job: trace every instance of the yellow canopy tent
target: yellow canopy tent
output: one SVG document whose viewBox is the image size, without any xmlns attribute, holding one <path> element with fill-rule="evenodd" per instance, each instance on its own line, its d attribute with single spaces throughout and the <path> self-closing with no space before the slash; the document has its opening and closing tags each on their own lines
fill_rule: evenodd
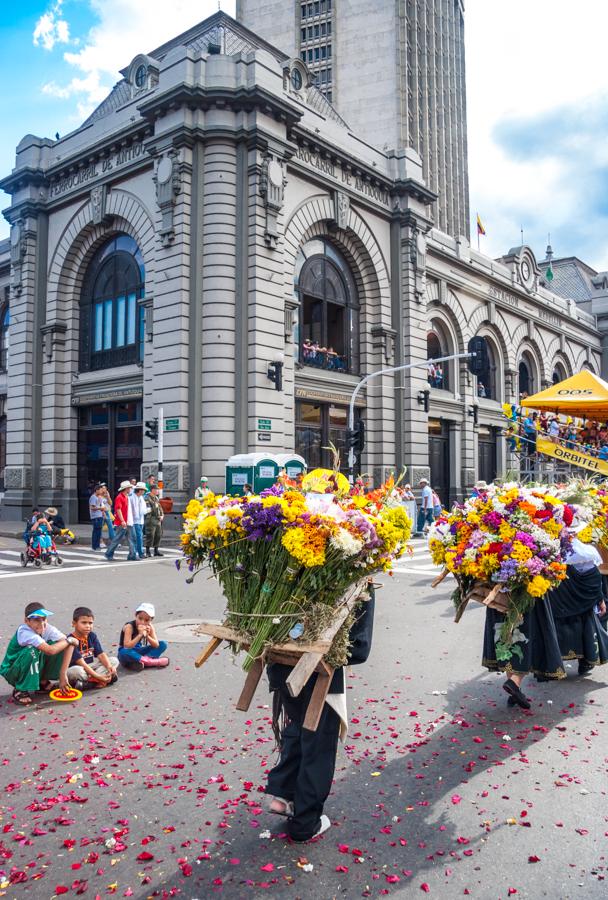
<svg viewBox="0 0 608 900">
<path fill-rule="evenodd" d="M 583 370 L 577 374 L 565 380 L 527 398 L 521 402 L 521 407 L 537 410 L 552 412 L 579 418 L 596 420 L 604 422 L 608 421 L 608 383 L 588 370 Z"/>
</svg>

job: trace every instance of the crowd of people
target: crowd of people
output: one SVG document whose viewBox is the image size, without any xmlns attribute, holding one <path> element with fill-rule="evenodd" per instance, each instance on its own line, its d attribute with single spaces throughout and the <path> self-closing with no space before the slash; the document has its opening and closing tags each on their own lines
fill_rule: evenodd
<svg viewBox="0 0 608 900">
<path fill-rule="evenodd" d="M 347 361 L 345 357 L 336 351 L 332 346 L 326 347 L 319 346 L 318 342 L 305 339 L 302 345 L 302 360 L 305 365 L 315 366 L 323 369 L 339 371 L 343 372 L 347 370 Z"/>
<path fill-rule="evenodd" d="M 510 450 L 521 449 L 523 454 L 530 456 L 536 454 L 536 441 L 539 434 L 552 442 L 563 446 L 568 449 L 575 450 L 608 462 L 608 424 L 590 420 L 586 420 L 579 423 L 569 416 L 563 422 L 558 415 L 524 409 L 515 411 L 515 417 L 507 430 Z"/>
<path fill-rule="evenodd" d="M 442 389 L 444 385 L 444 376 L 443 369 L 440 363 L 437 363 L 430 361 L 427 366 L 427 380 L 430 386 L 438 389 Z"/>
<path fill-rule="evenodd" d="M 159 496 L 159 489 L 155 476 L 150 475 L 147 482 L 139 481 L 135 478 L 123 481 L 118 488 L 117 494 L 113 502 L 106 483 L 97 484 L 89 499 L 89 513 L 92 525 L 91 548 L 95 551 L 104 551 L 105 559 L 112 560 L 117 549 L 123 543 L 128 544 L 128 561 L 141 560 L 152 556 L 163 557 L 160 547 L 163 525 L 164 513 Z M 103 541 L 103 528 L 107 528 L 108 538 L 107 543 Z"/>
<path fill-rule="evenodd" d="M 13 700 L 23 706 L 31 706 L 34 694 L 49 691 L 56 686 L 62 695 L 69 696 L 71 689 L 82 690 L 108 687 L 118 680 L 118 665 L 138 672 L 146 668 L 163 668 L 169 665 L 169 660 L 165 655 L 168 643 L 159 639 L 154 626 L 155 606 L 147 602 L 140 603 L 135 610 L 134 618 L 123 625 L 120 633 L 117 657 L 107 655 L 94 629 L 94 614 L 90 608 L 81 605 L 73 611 L 71 630 L 67 635 L 47 621 L 54 614 L 37 601 L 32 601 L 25 607 L 23 623 L 19 625 L 9 643 L 0 667 L 0 673 L 13 688 Z"/>
</svg>

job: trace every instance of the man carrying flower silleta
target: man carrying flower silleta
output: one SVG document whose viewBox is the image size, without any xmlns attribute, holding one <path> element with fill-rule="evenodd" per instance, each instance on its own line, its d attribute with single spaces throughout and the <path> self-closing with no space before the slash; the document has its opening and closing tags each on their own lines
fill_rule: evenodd
<svg viewBox="0 0 608 900">
<path fill-rule="evenodd" d="M 323 809 L 332 784 L 339 735 L 344 736 L 347 719 L 343 666 L 364 662 L 370 652 L 374 609 L 373 598 L 354 605 L 368 587 L 371 574 L 387 570 L 407 549 L 412 523 L 404 510 L 393 480 L 368 494 L 351 493 L 349 483 L 336 467 L 332 470 L 314 470 L 303 477 L 301 486 L 285 478 L 258 495 L 207 498 L 201 503 L 192 500 L 186 509 L 182 547 L 193 579 L 199 568 L 209 563 L 221 584 L 228 602 L 223 627 L 234 650 L 247 649 L 243 668 L 259 678 L 267 661 L 270 688 L 274 695 L 273 729 L 280 749 L 279 761 L 269 774 L 266 791 L 272 796 L 271 811 L 287 817 L 287 831 L 294 841 L 306 841 L 324 832 L 331 824 Z M 323 634 L 328 634 L 322 658 L 333 674 L 316 731 L 303 727 L 318 675 L 313 673 L 296 698 L 291 695 L 286 682 L 293 668 L 267 656 L 289 642 L 289 657 L 310 653 Z M 313 652 L 315 667 L 321 654 Z"/>
<path fill-rule="evenodd" d="M 280 758 L 276 766 L 269 772 L 266 793 L 272 796 L 270 811 L 287 817 L 287 833 L 295 842 L 305 842 L 325 832 L 332 825 L 329 817 L 323 813 L 324 805 L 330 792 L 335 768 L 339 736 L 344 733 L 342 724 L 346 718 L 345 685 L 344 667 L 338 668 L 334 673 L 325 705 L 317 728 L 314 732 L 306 729 L 303 724 L 318 675 L 314 674 L 297 697 L 291 697 L 286 682 L 292 670 L 289 666 L 274 663 L 267 667 L 270 690 L 273 694 L 273 725 L 278 731 L 278 723 L 282 713 L 285 721 L 279 739 Z M 371 650 L 375 601 L 370 593 L 349 633 L 349 665 L 365 663 Z"/>
</svg>

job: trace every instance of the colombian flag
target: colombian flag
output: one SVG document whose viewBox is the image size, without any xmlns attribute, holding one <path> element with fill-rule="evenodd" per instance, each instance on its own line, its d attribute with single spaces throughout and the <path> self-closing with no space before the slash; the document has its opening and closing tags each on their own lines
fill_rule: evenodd
<svg viewBox="0 0 608 900">
<path fill-rule="evenodd" d="M 486 231 L 480 218 L 479 214 L 477 214 L 477 234 L 480 235 L 486 235 Z"/>
</svg>

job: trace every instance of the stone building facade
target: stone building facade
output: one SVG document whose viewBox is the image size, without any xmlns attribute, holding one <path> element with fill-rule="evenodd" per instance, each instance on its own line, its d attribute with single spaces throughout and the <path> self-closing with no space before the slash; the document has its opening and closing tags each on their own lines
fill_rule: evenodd
<svg viewBox="0 0 608 900">
<path fill-rule="evenodd" d="M 4 374 L 7 439 L 2 518 L 19 518 L 36 502 L 58 505 L 71 522 L 84 515 L 91 485 L 105 479 L 113 490 L 121 479 L 155 469 L 156 446 L 143 429 L 162 406 L 173 427 L 164 433 L 165 489 L 181 508 L 203 472 L 216 490 L 223 489 L 224 461 L 235 452 L 300 451 L 311 465 L 329 463 L 328 442 L 344 447 L 348 403 L 362 375 L 414 362 L 415 368 L 374 378 L 358 396 L 358 413 L 366 422 L 367 441 L 360 467 L 377 479 L 406 465 L 412 482 L 430 471 L 445 502 L 462 494 L 477 477 L 489 477 L 508 467 L 501 431 L 501 401 L 517 398 L 524 378 L 533 389 L 585 365 L 599 373 L 601 346 L 593 315 L 544 289 L 532 250 L 521 246 L 495 262 L 433 227 L 434 192 L 425 186 L 421 159 L 413 149 L 378 150 L 356 137 L 319 89 L 301 57 L 289 57 L 220 12 L 149 54 L 137 53 L 108 97 L 80 128 L 58 141 L 27 135 L 17 147 L 16 167 L 1 185 L 10 195 L 11 244 L 0 249 L 0 288 L 9 279 L 10 345 Z M 426 357 L 465 351 L 469 337 L 483 333 L 491 347 L 485 399 L 465 365 L 446 365 L 441 384 L 429 385 Z M 283 360 L 282 391 L 268 379 L 269 362 Z"/>
</svg>

